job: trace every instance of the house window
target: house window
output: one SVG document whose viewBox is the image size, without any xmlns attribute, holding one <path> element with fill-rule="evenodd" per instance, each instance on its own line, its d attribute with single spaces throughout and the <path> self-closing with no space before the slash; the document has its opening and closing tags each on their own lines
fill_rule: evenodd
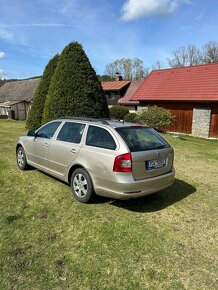
<svg viewBox="0 0 218 290">
<path fill-rule="evenodd" d="M 109 98 L 111 101 L 112 97 L 112 94 L 113 93 L 109 92 L 108 100 Z"/>
<path fill-rule="evenodd" d="M 110 91 L 109 100 L 115 100 L 115 92 L 113 90 L 111 93 Z"/>
</svg>

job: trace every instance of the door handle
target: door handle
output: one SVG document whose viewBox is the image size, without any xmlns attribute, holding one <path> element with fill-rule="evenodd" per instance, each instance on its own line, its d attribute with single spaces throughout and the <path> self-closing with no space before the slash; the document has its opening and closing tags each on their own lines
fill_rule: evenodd
<svg viewBox="0 0 218 290">
<path fill-rule="evenodd" d="M 44 146 L 46 149 L 48 147 L 48 143 L 44 143 L 43 147 Z"/>
<path fill-rule="evenodd" d="M 71 149 L 71 153 L 75 154 L 76 153 L 76 149 L 72 148 L 74 149 Z"/>
</svg>

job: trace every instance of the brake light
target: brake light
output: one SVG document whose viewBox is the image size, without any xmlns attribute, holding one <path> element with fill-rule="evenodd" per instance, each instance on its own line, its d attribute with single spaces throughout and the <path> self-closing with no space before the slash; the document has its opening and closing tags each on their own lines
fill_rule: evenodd
<svg viewBox="0 0 218 290">
<path fill-rule="evenodd" d="M 129 153 L 124 154 L 120 155 L 115 158 L 114 163 L 113 171 L 118 172 L 132 172 L 132 161 L 131 154 Z"/>
</svg>

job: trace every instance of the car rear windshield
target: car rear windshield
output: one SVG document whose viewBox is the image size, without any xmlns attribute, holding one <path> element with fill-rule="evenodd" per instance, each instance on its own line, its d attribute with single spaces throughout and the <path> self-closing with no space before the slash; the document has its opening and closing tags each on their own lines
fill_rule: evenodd
<svg viewBox="0 0 218 290">
<path fill-rule="evenodd" d="M 142 151 L 151 150 L 169 147 L 169 145 L 155 130 L 151 128 L 139 127 L 123 127 L 121 128 L 116 128 L 116 130 L 121 136 L 124 140 L 129 148 L 130 152 L 135 152 Z"/>
</svg>

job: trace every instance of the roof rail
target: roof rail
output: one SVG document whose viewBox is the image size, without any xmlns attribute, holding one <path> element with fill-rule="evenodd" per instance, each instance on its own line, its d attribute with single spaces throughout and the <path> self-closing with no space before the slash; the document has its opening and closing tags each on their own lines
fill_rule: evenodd
<svg viewBox="0 0 218 290">
<path fill-rule="evenodd" d="M 111 119 L 102 119 L 98 118 L 100 119 L 95 119 L 100 122 L 101 122 L 101 123 L 106 125 L 110 125 L 110 123 L 108 121 Z"/>
<path fill-rule="evenodd" d="M 111 119 L 96 118 L 88 117 L 72 117 L 68 116 L 66 117 L 62 117 L 58 119 L 66 119 L 77 120 L 86 121 L 95 122 L 99 122 L 106 125 L 109 125 L 109 123 L 110 122 L 106 121 Z"/>
</svg>

